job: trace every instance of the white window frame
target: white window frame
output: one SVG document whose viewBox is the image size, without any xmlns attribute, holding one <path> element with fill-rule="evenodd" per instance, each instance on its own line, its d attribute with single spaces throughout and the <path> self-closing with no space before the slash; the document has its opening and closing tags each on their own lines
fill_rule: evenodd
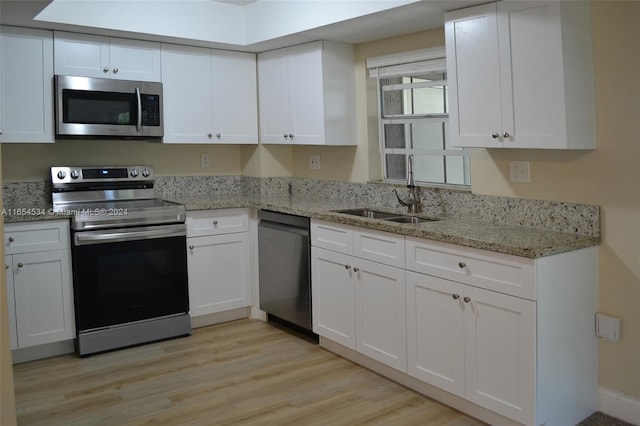
<svg viewBox="0 0 640 426">
<path fill-rule="evenodd" d="M 430 121 L 439 122 L 448 122 L 448 114 L 444 114 L 388 116 L 383 118 L 382 94 L 379 80 L 384 77 L 401 76 L 431 72 L 446 71 L 445 46 L 432 48 L 368 58 L 366 62 L 370 78 L 376 78 L 378 117 L 379 141 L 379 149 L 383 171 L 383 180 L 388 182 L 397 183 L 401 180 L 387 178 L 386 154 L 402 154 L 408 159 L 409 154 L 424 155 L 458 156 L 465 157 L 464 181 L 468 184 L 460 184 L 441 182 L 427 182 L 423 181 L 418 183 L 430 186 L 442 186 L 460 188 L 470 188 L 469 163 L 470 154 L 468 148 L 460 150 L 443 149 L 385 148 L 385 141 L 384 124 L 407 124 L 417 122 L 425 123 Z M 443 81 L 427 83 L 415 83 L 408 86 L 423 87 L 435 85 L 441 85 Z M 404 84 L 402 88 L 406 89 L 408 85 Z"/>
</svg>

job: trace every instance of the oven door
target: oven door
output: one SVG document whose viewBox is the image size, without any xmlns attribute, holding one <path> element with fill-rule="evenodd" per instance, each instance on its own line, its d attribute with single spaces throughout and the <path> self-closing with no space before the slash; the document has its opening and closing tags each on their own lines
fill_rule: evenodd
<svg viewBox="0 0 640 426">
<path fill-rule="evenodd" d="M 186 228 L 184 224 L 154 226 L 79 232 L 73 234 L 73 256 L 74 288 L 77 330 L 80 332 L 189 312 L 187 271 Z"/>
</svg>

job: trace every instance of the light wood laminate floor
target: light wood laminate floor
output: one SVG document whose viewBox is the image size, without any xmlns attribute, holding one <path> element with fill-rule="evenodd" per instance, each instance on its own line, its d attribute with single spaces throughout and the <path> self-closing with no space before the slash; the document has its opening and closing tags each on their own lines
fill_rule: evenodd
<svg viewBox="0 0 640 426">
<path fill-rule="evenodd" d="M 18 365 L 14 367 L 18 422 L 22 425 L 134 425 L 141 424 L 186 425 L 264 424 L 273 425 L 344 425 L 367 424 L 402 425 L 478 425 L 482 423 L 337 356 L 301 338 L 279 328 L 256 320 L 240 320 L 194 330 L 191 336 L 98 355 L 83 359 L 70 355 Z"/>
</svg>

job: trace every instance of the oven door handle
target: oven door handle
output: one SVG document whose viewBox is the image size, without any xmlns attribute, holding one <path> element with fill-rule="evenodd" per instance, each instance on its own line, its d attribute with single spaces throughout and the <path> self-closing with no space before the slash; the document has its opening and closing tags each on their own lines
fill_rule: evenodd
<svg viewBox="0 0 640 426">
<path fill-rule="evenodd" d="M 96 231 L 76 232 L 74 235 L 74 242 L 76 246 L 107 243 L 132 241 L 152 239 L 186 236 L 186 225 L 182 224 L 175 224 L 177 225 L 154 226 L 135 228 L 110 229 L 106 230 Z"/>
</svg>

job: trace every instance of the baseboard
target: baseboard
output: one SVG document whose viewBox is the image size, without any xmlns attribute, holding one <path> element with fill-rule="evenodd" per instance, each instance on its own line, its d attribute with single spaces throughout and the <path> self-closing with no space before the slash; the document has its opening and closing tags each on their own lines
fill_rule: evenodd
<svg viewBox="0 0 640 426">
<path fill-rule="evenodd" d="M 54 357 L 73 353 L 75 352 L 74 339 L 58 342 L 57 342 L 18 349 L 12 351 L 12 360 L 13 364 L 18 364 L 46 358 Z"/>
<path fill-rule="evenodd" d="M 640 425 L 640 400 L 626 395 L 620 392 L 605 388 L 599 386 L 598 393 L 598 410 L 606 414 L 636 425 Z"/>
<path fill-rule="evenodd" d="M 250 312 L 249 308 L 239 308 L 228 311 L 198 316 L 194 317 L 192 315 L 191 320 L 192 328 L 198 328 L 241 319 L 249 317 Z"/>
</svg>

